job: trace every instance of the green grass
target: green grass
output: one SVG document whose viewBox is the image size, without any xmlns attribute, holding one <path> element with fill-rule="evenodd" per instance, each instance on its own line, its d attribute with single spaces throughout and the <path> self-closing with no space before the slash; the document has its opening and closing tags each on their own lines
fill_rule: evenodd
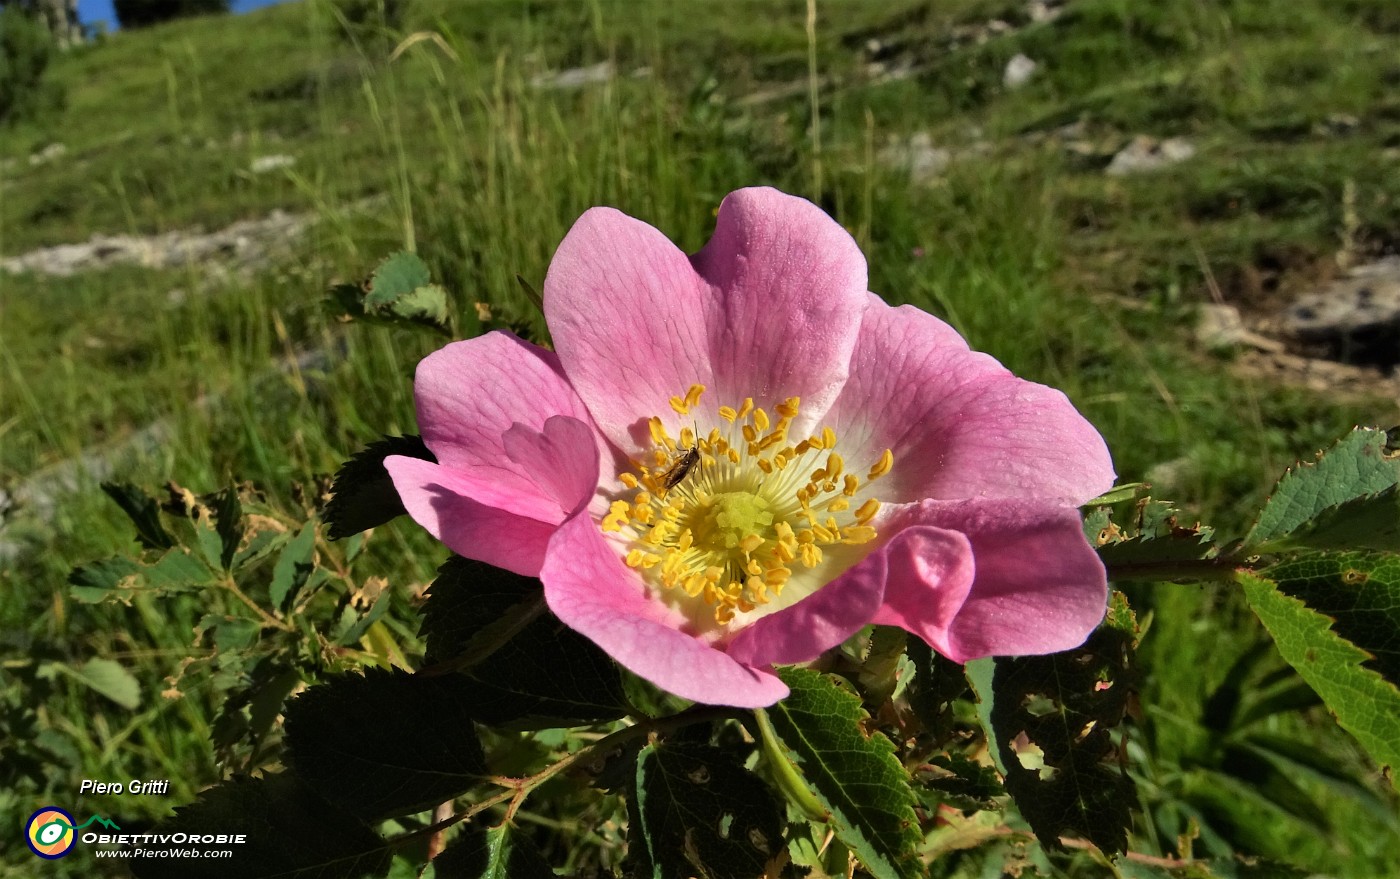
<svg viewBox="0 0 1400 879">
<path fill-rule="evenodd" d="M 1033 25 L 1009 2 L 820 2 L 816 49 L 820 75 L 821 152 L 811 143 L 804 2 L 730 0 L 703 15 L 686 3 L 416 2 L 400 32 L 357 44 L 344 38 L 328 3 L 303 0 L 232 19 L 191 20 L 111 38 L 62 56 L 52 74 L 68 91 L 67 107 L 0 137 L 0 157 L 19 160 L 0 180 L 0 249 L 6 256 L 91 235 L 218 227 L 281 207 L 317 218 L 293 259 L 243 279 L 215 279 L 204 265 L 177 271 L 125 268 L 68 278 L 0 277 L 0 485 L 14 483 L 96 444 L 117 445 L 147 424 L 169 418 L 171 442 L 122 468 L 123 479 L 212 489 L 229 477 L 252 479 L 282 498 L 383 433 L 413 432 L 412 368 L 436 343 L 416 335 L 334 324 L 319 307 L 330 283 L 358 278 L 393 248 L 414 247 L 447 285 L 464 315 L 479 301 L 541 329 L 514 282 L 517 273 L 537 284 L 568 225 L 587 207 L 607 203 L 654 224 L 689 251 L 703 244 L 721 196 L 740 185 L 769 184 L 815 199 L 852 231 L 869 258 L 873 291 L 938 313 L 1019 374 L 1063 388 L 1107 437 L 1122 479 L 1134 481 L 1161 462 L 1189 461 L 1174 492 L 1189 514 L 1237 530 L 1283 468 L 1359 423 L 1390 423 L 1393 401 L 1325 398 L 1247 378 L 1189 343 L 1190 307 L 1208 298 L 1207 268 L 1228 298 L 1247 299 L 1250 273 L 1282 255 L 1304 275 L 1344 248 L 1376 254 L 1400 240 L 1400 160 L 1381 156 L 1400 139 L 1394 16 L 1386 2 L 1304 0 L 1282 16 L 1262 3 L 1081 0 L 1056 22 Z M 141 678 L 146 695 L 135 713 L 60 681 L 40 717 L 44 735 L 62 759 L 51 771 L 52 796 L 75 806 L 76 777 L 180 779 L 175 795 L 141 804 L 152 819 L 217 777 L 206 742 L 215 698 L 162 701 L 163 681 L 188 653 L 195 606 L 96 608 L 69 603 L 61 584 L 72 565 L 133 547 L 116 509 L 90 484 L 45 525 L 15 517 L 33 550 L 0 575 L 0 630 L 73 661 L 115 656 Z M 1196 670 L 1215 658 L 1161 647 L 1209 639 L 1183 618 L 1202 613 L 1231 631 L 1253 631 L 1227 597 L 1195 593 L 1167 600 L 1145 593 L 1141 606 L 1161 605 L 1145 653 L 1144 701 L 1186 712 Z M 1192 161 L 1160 173 L 1114 180 L 1042 135 L 1081 119 L 1086 136 L 1114 148 L 1136 133 L 1189 135 L 1200 151 Z M 922 128 L 952 146 L 988 139 L 986 155 L 957 160 L 939 184 L 918 188 L 870 158 L 887 140 Z M 1343 822 L 1335 841 L 1298 850 L 1307 863 L 1357 877 L 1400 850 L 1395 838 Z M 398 587 L 425 581 L 443 553 L 405 523 L 387 528 L 374 562 Z M 904 45 L 916 71 L 910 79 L 871 84 L 861 76 L 863 42 L 872 35 Z M 621 76 L 578 91 L 539 91 L 529 84 L 537 72 L 610 59 Z M 1016 34 L 949 47 L 939 36 L 997 15 L 1022 28 Z M 1020 51 L 1041 61 L 1043 74 L 1015 93 L 999 84 L 1005 60 Z M 313 349 L 335 352 L 312 376 L 277 370 L 276 363 Z M 273 152 L 297 156 L 289 172 L 251 175 L 250 159 Z M 1292 829 L 1258 821 L 1259 850 L 1286 849 Z M 65 162 L 29 168 L 25 156 L 54 141 L 68 146 Z M 436 32 L 450 50 L 424 39 L 389 61 L 388 50 L 408 32 Z M 1324 718 L 1306 717 L 1302 729 L 1343 750 Z M 792 96 L 749 105 L 742 96 L 792 83 Z M 1332 860 L 1339 847 L 1357 853 L 1354 868 Z M 1357 219 L 1346 233 L 1346 191 Z"/>
</svg>

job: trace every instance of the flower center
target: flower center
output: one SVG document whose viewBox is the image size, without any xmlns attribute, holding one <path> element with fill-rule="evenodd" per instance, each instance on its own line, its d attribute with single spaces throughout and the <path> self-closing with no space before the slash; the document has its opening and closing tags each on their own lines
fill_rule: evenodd
<svg viewBox="0 0 1400 879">
<path fill-rule="evenodd" d="M 863 557 L 877 532 L 870 523 L 881 506 L 868 487 L 892 468 L 893 455 L 886 449 L 862 477 L 846 471 L 835 432 L 828 426 L 794 443 L 788 432 L 799 411 L 800 398 L 792 397 L 775 407 L 776 420 L 747 397 L 739 407 L 719 406 L 719 420 L 706 434 L 688 426 L 672 439 L 658 416 L 649 419 L 652 447 L 620 478 L 623 488 L 600 524 L 603 531 L 617 534 L 625 542 L 625 559 L 664 599 L 683 610 L 699 627 L 728 626 L 740 614 L 762 615 L 789 606 L 824 585 Z M 693 384 L 685 397 L 670 398 L 676 414 L 691 415 L 705 389 Z"/>
</svg>

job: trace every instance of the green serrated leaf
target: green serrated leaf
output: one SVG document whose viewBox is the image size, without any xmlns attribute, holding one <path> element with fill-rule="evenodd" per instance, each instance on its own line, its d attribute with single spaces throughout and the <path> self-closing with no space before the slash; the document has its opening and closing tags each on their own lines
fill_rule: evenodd
<svg viewBox="0 0 1400 879">
<path fill-rule="evenodd" d="M 174 541 L 160 521 L 158 502 L 141 489 L 131 483 L 105 482 L 101 484 L 102 490 L 117 503 L 136 527 L 138 539 L 142 546 L 149 549 L 167 549 L 174 546 Z"/>
<path fill-rule="evenodd" d="M 862 726 L 867 717 L 857 696 L 837 684 L 834 678 L 806 669 L 781 669 L 780 678 L 790 687 L 791 695 L 765 712 L 787 759 L 795 765 L 814 795 L 829 813 L 837 837 L 852 850 L 875 879 L 901 879 L 922 874 L 915 850 L 920 835 L 913 807 L 915 800 L 907 773 L 895 757 L 893 744 L 879 732 L 869 732 Z"/>
<path fill-rule="evenodd" d="M 772 862 L 784 850 L 782 813 L 779 802 L 765 783 L 722 749 L 708 744 L 680 742 L 645 747 L 637 758 L 634 791 L 637 806 L 633 814 L 645 846 L 650 875 L 658 879 L 694 875 L 717 879 L 748 879 L 765 874 Z"/>
<path fill-rule="evenodd" d="M 1239 575 L 1247 601 L 1273 637 L 1282 655 L 1316 691 L 1343 728 L 1350 732 L 1377 763 L 1389 770 L 1400 767 L 1400 690 L 1376 671 L 1362 666 L 1372 656 L 1334 631 L 1332 620 L 1309 607 L 1303 600 L 1286 593 L 1272 579 L 1243 572 Z M 1396 782 L 1394 771 L 1386 771 L 1393 786 Z"/>
<path fill-rule="evenodd" d="M 379 526 L 407 512 L 383 464 L 384 459 L 392 455 L 402 455 L 436 463 L 436 459 L 418 436 L 386 437 L 368 446 L 340 468 L 333 482 L 332 497 L 324 512 L 329 537 L 335 541 Z"/>
<path fill-rule="evenodd" d="M 1130 661 L 1136 631 L 1127 615 L 1120 613 L 1096 630 L 1082 647 L 1056 654 L 996 660 L 991 689 L 988 736 L 1005 774 L 1005 787 L 1045 848 L 1059 848 L 1062 835 L 1073 834 L 1089 840 L 1106 853 L 1124 852 L 1136 797 L 1134 785 L 1117 763 L 1112 731 L 1123 719 L 1131 685 Z"/>
<path fill-rule="evenodd" d="M 59 673 L 78 681 L 124 708 L 134 710 L 140 705 L 140 686 L 136 679 L 118 663 L 112 660 L 93 658 L 77 668 L 58 662 L 46 663 L 39 672 L 41 677 L 51 677 Z"/>
<path fill-rule="evenodd" d="M 411 321 L 423 322 L 446 330 L 449 322 L 449 310 L 446 290 L 437 284 L 427 284 L 397 298 L 387 307 L 389 312 L 395 316 Z"/>
<path fill-rule="evenodd" d="M 74 569 L 68 577 L 73 597 L 83 602 L 92 603 L 109 600 L 126 601 L 139 591 L 147 590 L 162 594 L 185 591 L 206 585 L 216 576 L 209 566 L 180 548 L 169 550 L 150 566 L 133 559 L 119 556 L 90 563 Z"/>
<path fill-rule="evenodd" d="M 270 602 L 275 609 L 284 610 L 293 602 L 315 566 L 313 561 L 317 523 L 313 520 L 307 522 L 296 536 L 287 544 L 278 557 L 269 589 Z"/>
<path fill-rule="evenodd" d="M 474 730 L 471 704 L 460 696 L 450 678 L 436 678 L 371 668 L 363 675 L 340 675 L 301 693 L 286 709 L 285 728 L 290 760 L 298 775 L 322 796 L 353 814 L 369 820 L 401 815 L 437 805 L 470 789 L 485 772 L 484 755 Z"/>
<path fill-rule="evenodd" d="M 1325 509 L 1285 537 L 1269 542 L 1268 549 L 1274 551 L 1308 548 L 1327 550 L 1371 550 L 1395 553 L 1400 552 L 1400 486 L 1393 485 L 1379 492 L 1362 496 Z"/>
<path fill-rule="evenodd" d="M 232 858 L 134 858 L 130 866 L 137 879 L 361 879 L 366 876 L 381 877 L 388 874 L 392 853 L 383 839 L 358 819 L 321 798 L 298 778 L 284 774 L 225 782 L 203 792 L 195 803 L 177 809 L 175 816 L 161 823 L 152 832 L 162 834 L 184 833 L 191 835 L 244 834 L 243 843 L 230 846 Z"/>
<path fill-rule="evenodd" d="M 1393 685 L 1400 686 L 1400 556 L 1375 553 L 1354 552 L 1310 556 L 1273 565 L 1261 573 L 1275 582 L 1281 591 L 1304 602 L 1312 610 L 1332 619 L 1332 631 L 1371 655 L 1364 665 L 1378 672 Z"/>
<path fill-rule="evenodd" d="M 946 803 L 963 810 L 991 810 L 997 808 L 993 798 L 1002 796 L 1005 792 L 995 769 L 981 764 L 959 753 L 951 752 L 946 754 L 936 754 L 929 758 L 928 765 L 919 769 L 917 779 L 922 787 L 935 793 L 935 803 Z"/>
<path fill-rule="evenodd" d="M 432 863 L 434 879 L 555 879 L 556 875 L 526 835 L 508 825 L 486 828 L 471 824 Z"/>
<path fill-rule="evenodd" d="M 542 587 L 537 579 L 520 576 L 477 562 L 455 557 L 442 566 L 425 602 L 422 630 L 427 640 L 427 663 L 433 672 L 469 669 L 461 678 L 471 690 L 474 716 L 482 723 L 514 729 L 533 729 L 578 725 L 616 719 L 626 713 L 627 703 L 617 665 L 595 645 L 543 610 Z"/>
<path fill-rule="evenodd" d="M 243 538 L 243 518 L 241 502 L 236 488 L 230 486 L 216 495 L 214 510 L 216 532 L 220 541 L 218 563 L 225 571 L 231 570 L 233 562 Z"/>
<path fill-rule="evenodd" d="M 951 736 L 953 719 L 952 703 L 968 694 L 969 687 L 964 666 L 938 654 L 919 638 L 908 638 L 906 652 L 915 672 L 908 693 L 909 704 L 927 732 L 940 744 Z"/>
<path fill-rule="evenodd" d="M 1290 534 L 1328 509 L 1368 495 L 1385 491 L 1400 482 L 1400 458 L 1386 453 L 1386 432 L 1365 428 L 1355 430 L 1319 456 L 1315 463 L 1301 465 L 1289 471 L 1279 482 L 1245 541 L 1246 546 L 1253 547 Z"/>
<path fill-rule="evenodd" d="M 415 254 L 401 250 L 382 261 L 372 275 L 364 301 L 367 308 L 380 309 L 392 304 L 397 299 L 431 282 L 428 266 Z"/>
</svg>

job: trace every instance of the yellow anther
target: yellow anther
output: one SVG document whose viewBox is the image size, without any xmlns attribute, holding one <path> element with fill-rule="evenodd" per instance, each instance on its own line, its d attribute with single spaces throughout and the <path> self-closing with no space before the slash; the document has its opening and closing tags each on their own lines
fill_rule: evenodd
<svg viewBox="0 0 1400 879">
<path fill-rule="evenodd" d="M 877 533 L 873 527 L 868 525 L 857 525 L 844 530 L 842 542 L 846 544 L 855 545 L 862 544 L 874 539 Z"/>
<path fill-rule="evenodd" d="M 841 512 L 850 508 L 850 501 L 845 497 L 838 497 L 826 503 L 825 509 L 830 512 Z"/>
<path fill-rule="evenodd" d="M 689 408 L 695 407 L 699 402 L 705 390 L 705 386 L 700 384 L 692 384 L 688 390 L 684 401 L 688 409 Z"/>
<path fill-rule="evenodd" d="M 822 556 L 821 549 L 813 544 L 805 543 L 801 545 L 800 552 L 801 561 L 805 567 L 810 568 L 816 567 L 820 563 Z"/>
<path fill-rule="evenodd" d="M 771 460 L 763 458 L 760 458 L 755 461 L 757 467 L 766 474 L 771 475 L 774 470 L 774 466 Z"/>
<path fill-rule="evenodd" d="M 833 452 L 828 455 L 825 468 L 827 476 L 826 480 L 834 480 L 840 478 L 843 471 L 844 463 L 843 458 L 838 454 Z"/>
<path fill-rule="evenodd" d="M 833 429 L 829 427 L 823 427 L 821 434 L 824 448 L 829 449 L 834 448 L 837 441 L 837 437 Z"/>
<path fill-rule="evenodd" d="M 761 408 L 757 408 L 753 413 L 752 421 L 755 427 L 761 432 L 766 432 L 769 428 L 771 423 L 768 414 Z"/>
<path fill-rule="evenodd" d="M 858 491 L 860 483 L 859 478 L 852 474 L 847 474 L 844 478 L 844 483 L 843 494 L 848 497 L 853 497 Z"/>
<path fill-rule="evenodd" d="M 737 411 L 731 407 L 727 406 L 721 406 L 718 411 L 720 416 L 726 421 L 732 424 L 738 416 Z"/>
<path fill-rule="evenodd" d="M 671 396 L 669 400 L 670 407 L 679 415 L 689 415 L 689 407 L 684 399 L 678 396 Z"/>
<path fill-rule="evenodd" d="M 750 575 L 757 576 L 763 574 L 763 569 L 757 559 L 750 558 L 746 565 L 744 567 L 745 572 Z"/>
<path fill-rule="evenodd" d="M 880 508 L 880 502 L 873 498 L 869 499 L 858 508 L 855 514 L 855 518 L 860 525 L 866 525 L 878 512 Z"/>
<path fill-rule="evenodd" d="M 809 448 L 821 450 L 825 447 L 823 438 L 819 435 L 815 435 L 810 437 L 805 441 Z"/>
<path fill-rule="evenodd" d="M 746 424 L 741 427 L 741 432 L 745 440 L 749 443 L 755 443 L 758 438 L 758 432 L 752 424 Z"/>
<path fill-rule="evenodd" d="M 629 472 L 624 472 L 618 477 L 624 486 L 632 490 L 639 488 L 640 484 L 635 475 Z"/>
<path fill-rule="evenodd" d="M 798 415 L 800 406 L 800 397 L 795 396 L 787 398 L 784 402 L 777 405 L 775 408 L 779 415 L 785 418 L 794 418 Z"/>
<path fill-rule="evenodd" d="M 743 550 L 746 554 L 751 554 L 764 544 L 764 539 L 756 534 L 749 534 L 742 539 L 739 543 L 739 548 Z"/>
<path fill-rule="evenodd" d="M 809 440 L 803 440 L 798 443 L 794 449 L 795 456 L 801 456 L 814 447 Z"/>
<path fill-rule="evenodd" d="M 877 463 L 871 467 L 868 476 L 868 480 L 873 480 L 889 472 L 893 464 L 893 456 L 891 450 L 886 448 Z"/>
<path fill-rule="evenodd" d="M 823 543 L 830 543 L 835 542 L 836 536 L 829 529 L 822 525 L 814 525 L 811 530 L 819 541 Z"/>
<path fill-rule="evenodd" d="M 686 528 L 680 532 L 677 542 L 677 546 L 678 554 L 682 554 L 690 550 L 693 545 L 693 534 L 690 529 Z"/>
<path fill-rule="evenodd" d="M 664 426 L 659 417 L 652 416 L 648 421 L 648 427 L 651 438 L 654 445 L 666 445 L 670 440 L 666 433 Z"/>
<path fill-rule="evenodd" d="M 816 539 L 813 531 L 809 528 L 805 528 L 796 533 L 796 539 L 799 544 L 804 545 L 811 544 Z"/>
<path fill-rule="evenodd" d="M 754 402 L 752 397 L 746 397 L 743 402 L 737 413 L 737 417 L 741 420 L 746 418 L 754 409 Z"/>
<path fill-rule="evenodd" d="M 625 562 L 629 567 L 636 568 L 641 567 L 643 555 L 642 551 L 638 549 L 631 549 L 625 557 Z"/>
<path fill-rule="evenodd" d="M 725 456 L 734 464 L 739 464 L 741 460 L 741 457 L 739 453 L 736 449 L 730 448 Z"/>
</svg>

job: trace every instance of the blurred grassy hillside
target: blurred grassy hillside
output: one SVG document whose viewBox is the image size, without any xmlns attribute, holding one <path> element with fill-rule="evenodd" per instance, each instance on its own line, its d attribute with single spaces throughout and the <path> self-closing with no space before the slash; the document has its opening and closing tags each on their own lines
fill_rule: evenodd
<svg viewBox="0 0 1400 879">
<path fill-rule="evenodd" d="M 606 203 L 653 224 L 690 251 L 703 244 L 724 193 L 768 183 L 815 200 L 852 231 L 868 257 L 873 291 L 935 312 L 1020 375 L 1063 388 L 1107 438 L 1125 482 L 1155 474 L 1162 492 L 1205 521 L 1237 528 L 1283 469 L 1358 424 L 1394 424 L 1397 402 L 1380 372 L 1344 371 L 1319 391 L 1282 381 L 1249 351 L 1207 352 L 1192 336 L 1196 307 L 1215 298 L 1259 315 L 1351 264 L 1400 248 L 1400 8 L 1390 0 L 1199 0 L 1024 2 L 1009 0 L 818 0 L 812 29 L 803 0 L 559 0 L 409 0 L 400 19 L 350 22 L 330 0 L 299 0 L 234 18 L 196 19 L 109 37 L 60 56 L 49 75 L 67 91 L 66 105 L 0 133 L 0 257 L 107 235 L 151 236 L 292 212 L 308 224 L 263 258 L 234 261 L 218 254 L 161 266 L 125 265 L 64 276 L 0 272 L 0 487 L 24 501 L 3 512 L 9 553 L 0 566 L 0 675 L 36 656 L 116 658 L 142 682 L 140 707 L 124 710 L 77 683 L 60 683 L 23 729 L 61 759 L 49 768 L 54 801 L 78 804 L 76 778 L 172 778 L 172 795 L 129 806 L 153 819 L 218 777 L 208 744 L 210 704 L 161 698 L 163 682 L 188 655 L 199 603 L 109 609 L 72 604 L 63 583 L 72 565 L 132 548 L 129 526 L 75 458 L 94 455 L 125 481 L 208 490 L 236 477 L 287 499 L 383 433 L 414 433 L 410 376 L 434 339 L 334 322 L 320 306 L 330 284 L 359 279 L 393 249 L 416 249 L 470 316 L 484 303 L 491 323 L 543 330 L 514 276 L 539 284 L 556 243 L 583 209 Z M 1194 590 L 1140 597 L 1157 614 L 1144 654 L 1143 702 L 1166 716 L 1196 710 L 1252 639 L 1229 597 Z M 1325 834 L 1275 818 L 1259 790 L 1240 811 L 1246 848 L 1359 878 L 1396 861 L 1400 846 L 1385 822 L 1333 820 Z M 370 563 L 399 589 L 426 582 L 444 553 L 404 522 L 377 534 Z M 1195 154 L 1157 170 L 1117 176 L 1104 171 L 1136 136 L 1184 139 Z M 1351 747 L 1305 711 L 1284 730 L 1365 774 Z M 1153 754 L 1190 782 L 1189 756 L 1210 748 L 1183 732 Z M 1006 84 L 1005 69 L 1021 53 L 1038 65 L 1021 87 Z M 1187 809 L 1144 833 L 1154 839 L 1186 831 Z M 27 788 L 0 795 L 6 821 L 37 793 Z M 1307 789 L 1334 820 L 1347 808 L 1319 785 Z M 11 687 L 0 698 L 15 717 L 26 697 Z"/>
</svg>

